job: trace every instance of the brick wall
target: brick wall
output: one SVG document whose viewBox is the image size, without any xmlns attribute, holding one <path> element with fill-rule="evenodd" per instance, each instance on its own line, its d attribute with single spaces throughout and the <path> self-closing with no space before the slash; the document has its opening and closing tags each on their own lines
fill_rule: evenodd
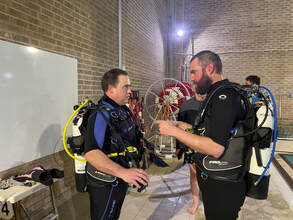
<svg viewBox="0 0 293 220">
<path fill-rule="evenodd" d="M 253 1 L 254 0 L 243 1 L 237 0 L 233 1 L 225 0 L 220 1 L 208 0 L 185 0 L 185 20 L 186 26 L 189 32 L 189 37 L 184 42 L 185 53 L 191 53 L 190 36 L 193 36 L 195 53 L 206 49 L 211 50 L 219 54 L 223 62 L 224 77 L 239 83 L 244 83 L 245 77 L 251 74 L 261 76 L 261 84 L 269 88 L 276 95 L 277 103 L 279 98 L 278 94 L 288 94 L 293 91 L 293 18 L 293 2 L 284 0 L 279 1 L 275 0 Z M 293 103 L 292 98 L 283 103 L 283 115 L 289 118 L 293 119 L 293 111 L 290 107 Z M 182 3 L 177 8 L 176 13 L 180 20 Z M 180 72 L 176 71 L 173 76 L 180 78 Z M 175 71 L 179 64 L 175 62 Z"/>
<path fill-rule="evenodd" d="M 167 29 L 166 23 L 167 21 L 167 9 L 165 1 L 145 1 L 141 0 L 139 1 L 123 1 L 123 10 L 122 14 L 123 20 L 123 35 L 122 39 L 123 43 L 123 65 L 129 73 L 132 80 L 132 88 L 135 90 L 139 90 L 144 95 L 149 85 L 156 80 L 163 78 L 166 73 L 166 54 L 164 53 L 166 45 L 165 36 Z M 164 14 L 160 13 L 164 12 Z"/>
<path fill-rule="evenodd" d="M 100 80 L 103 73 L 111 68 L 118 67 L 118 1 L 99 0 L 0 0 L 0 39 L 34 47 L 63 55 L 78 58 L 78 98 L 81 102 L 86 96 L 95 101 L 102 96 L 100 85 Z M 123 48 L 122 53 L 123 57 L 122 64 L 129 73 L 134 90 L 139 90 L 141 95 L 145 94 L 147 88 L 152 82 L 165 76 L 166 56 L 166 47 L 165 34 L 167 30 L 167 8 L 165 0 L 122 0 L 122 38 Z M 65 170 L 66 179 L 56 183 L 55 189 L 59 197 L 70 196 L 74 188 L 73 161 L 61 151 L 61 157 L 62 165 L 57 167 Z M 44 205 L 48 199 L 48 191 L 44 190 L 44 192 L 30 197 L 24 201 L 24 205 L 36 219 L 41 219 L 48 211 L 48 205 Z M 56 167 L 55 154 L 0 173 L 0 178 L 5 178 L 15 174 L 24 172 L 41 163 L 47 168 Z"/>
</svg>

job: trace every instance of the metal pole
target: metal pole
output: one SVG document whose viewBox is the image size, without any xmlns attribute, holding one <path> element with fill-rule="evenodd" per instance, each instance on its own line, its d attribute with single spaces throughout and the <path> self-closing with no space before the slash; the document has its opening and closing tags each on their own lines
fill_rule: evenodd
<svg viewBox="0 0 293 220">
<path fill-rule="evenodd" d="M 191 36 L 191 40 L 192 50 L 192 56 L 194 56 L 194 41 L 193 36 Z"/>
<path fill-rule="evenodd" d="M 280 96 L 279 107 L 279 118 L 281 121 L 282 115 L 282 97 L 280 94 L 279 98 Z"/>
<path fill-rule="evenodd" d="M 119 68 L 122 69 L 122 5 L 121 0 L 119 0 L 118 3 L 118 26 L 119 30 L 117 31 L 119 31 L 118 36 L 119 34 L 118 38 L 119 37 L 118 41 L 119 47 L 118 45 L 119 49 Z"/>
<path fill-rule="evenodd" d="M 55 197 L 53 187 L 54 186 L 50 185 L 49 188 L 51 196 L 51 200 L 55 215 L 54 217 L 58 220 L 59 220 L 59 215 L 58 211 Z"/>
</svg>

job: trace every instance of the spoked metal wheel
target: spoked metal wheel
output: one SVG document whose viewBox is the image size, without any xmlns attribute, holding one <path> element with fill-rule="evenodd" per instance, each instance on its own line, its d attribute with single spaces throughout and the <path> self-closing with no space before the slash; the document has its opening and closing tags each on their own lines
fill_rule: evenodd
<svg viewBox="0 0 293 220">
<path fill-rule="evenodd" d="M 192 92 L 191 85 L 186 82 L 181 82 L 175 79 L 171 78 L 164 78 L 153 83 L 148 89 L 145 96 L 144 101 L 144 107 L 149 116 L 152 121 L 149 131 L 151 132 L 153 125 L 156 120 L 169 120 L 176 121 L 179 110 L 181 105 L 185 100 L 189 99 Z M 167 158 L 172 158 L 175 154 L 175 149 L 176 143 L 175 138 L 161 135 L 155 135 L 150 138 L 152 143 L 157 147 L 156 152 L 158 155 Z"/>
<path fill-rule="evenodd" d="M 191 97 L 192 91 L 190 84 L 186 82 L 181 82 L 175 79 L 171 78 L 166 78 L 159 80 L 150 85 L 145 95 L 144 102 L 144 107 L 149 116 L 153 121 L 161 119 L 164 120 L 172 120 L 176 121 L 176 118 L 180 107 L 183 102 Z"/>
</svg>

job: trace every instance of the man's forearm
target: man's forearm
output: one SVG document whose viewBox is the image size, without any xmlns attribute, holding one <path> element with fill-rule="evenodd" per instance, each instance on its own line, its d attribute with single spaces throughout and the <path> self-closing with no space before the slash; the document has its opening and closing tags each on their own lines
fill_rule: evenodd
<svg viewBox="0 0 293 220">
<path fill-rule="evenodd" d="M 98 150 L 94 150 L 87 152 L 85 155 L 86 160 L 93 166 L 98 170 L 111 175 L 113 176 L 120 177 L 121 172 L 125 169 L 125 168 L 114 162 L 105 155 L 102 151 Z"/>
<path fill-rule="evenodd" d="M 201 153 L 213 156 L 213 157 L 217 158 L 221 156 L 224 150 L 223 146 L 215 142 L 211 139 L 208 137 L 204 137 L 186 132 L 183 130 L 179 128 L 177 128 L 174 132 L 172 136 L 173 136 L 181 142 L 198 152 Z"/>
</svg>

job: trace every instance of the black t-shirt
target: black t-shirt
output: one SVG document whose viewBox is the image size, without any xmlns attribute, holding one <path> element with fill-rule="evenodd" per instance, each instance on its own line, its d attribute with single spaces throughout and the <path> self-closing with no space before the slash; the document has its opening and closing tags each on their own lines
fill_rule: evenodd
<svg viewBox="0 0 293 220">
<path fill-rule="evenodd" d="M 181 106 L 178 115 L 178 121 L 182 121 L 190 124 L 193 125 L 196 117 L 198 115 L 201 105 L 202 102 L 196 100 L 195 96 L 194 96 L 188 100 L 184 101 Z"/>
<path fill-rule="evenodd" d="M 193 125 L 195 120 L 195 119 L 199 113 L 202 102 L 196 100 L 196 99 L 194 96 L 188 100 L 184 101 L 181 106 L 178 115 L 178 121 L 186 122 L 187 123 Z M 176 144 L 176 149 L 179 149 L 185 147 L 185 145 L 179 141 L 177 139 Z"/>
<path fill-rule="evenodd" d="M 215 142 L 227 148 L 228 144 L 228 141 L 231 136 L 233 128 L 239 120 L 243 120 L 245 116 L 245 110 L 243 104 L 241 100 L 241 96 L 235 89 L 231 88 L 223 88 L 216 92 L 211 99 L 208 105 L 206 113 L 202 123 L 198 130 L 199 134 L 204 136 L 209 137 Z M 206 101 L 207 101 L 212 93 L 219 87 L 225 85 L 230 85 L 231 83 L 226 79 L 217 82 L 210 87 L 208 91 Z"/>
</svg>

